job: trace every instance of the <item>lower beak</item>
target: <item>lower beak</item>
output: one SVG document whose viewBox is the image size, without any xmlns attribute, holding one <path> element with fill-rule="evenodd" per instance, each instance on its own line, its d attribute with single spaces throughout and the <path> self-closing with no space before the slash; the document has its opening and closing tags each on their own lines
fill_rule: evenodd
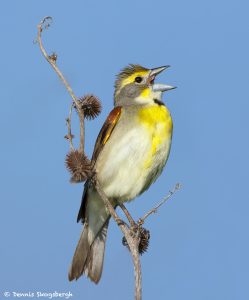
<svg viewBox="0 0 249 300">
<path fill-rule="evenodd" d="M 155 91 L 159 91 L 163 92 L 171 90 L 176 88 L 176 87 L 168 85 L 162 84 L 153 84 L 152 88 L 154 92 Z"/>
</svg>

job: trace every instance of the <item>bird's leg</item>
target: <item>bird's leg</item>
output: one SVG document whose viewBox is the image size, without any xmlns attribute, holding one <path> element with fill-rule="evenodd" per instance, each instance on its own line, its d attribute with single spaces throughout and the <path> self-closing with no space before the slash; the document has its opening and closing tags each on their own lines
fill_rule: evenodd
<svg viewBox="0 0 249 300">
<path fill-rule="evenodd" d="M 132 228 L 133 227 L 137 227 L 137 225 L 135 221 L 133 219 L 129 212 L 126 208 L 123 203 L 118 202 L 118 204 L 123 211 L 129 222 Z"/>
</svg>

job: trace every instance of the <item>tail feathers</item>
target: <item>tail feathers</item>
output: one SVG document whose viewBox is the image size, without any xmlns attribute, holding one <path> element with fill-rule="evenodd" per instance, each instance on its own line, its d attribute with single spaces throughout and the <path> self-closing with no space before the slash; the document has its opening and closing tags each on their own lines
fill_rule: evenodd
<svg viewBox="0 0 249 300">
<path fill-rule="evenodd" d="M 90 251 L 88 255 L 87 260 L 84 267 L 84 271 L 83 271 L 93 282 L 97 284 L 101 278 L 103 267 L 105 248 L 107 233 L 108 226 L 109 222 L 109 220 L 108 220 L 99 233 L 95 239 L 93 243 L 90 248 Z"/>
<path fill-rule="evenodd" d="M 84 270 L 84 266 L 87 258 L 88 253 L 90 249 L 90 246 L 88 242 L 88 226 L 86 223 L 82 232 L 75 251 L 68 275 L 69 280 L 71 281 L 75 279 L 77 280 L 82 274 Z"/>
<path fill-rule="evenodd" d="M 90 278 L 93 282 L 98 283 L 101 277 L 103 266 L 105 247 L 107 232 L 109 222 L 109 218 L 103 226 L 93 241 L 94 242 L 89 241 L 89 227 L 87 223 L 85 225 L 76 248 L 68 276 L 69 280 L 71 281 L 75 279 L 77 280 L 83 273 Z"/>
</svg>

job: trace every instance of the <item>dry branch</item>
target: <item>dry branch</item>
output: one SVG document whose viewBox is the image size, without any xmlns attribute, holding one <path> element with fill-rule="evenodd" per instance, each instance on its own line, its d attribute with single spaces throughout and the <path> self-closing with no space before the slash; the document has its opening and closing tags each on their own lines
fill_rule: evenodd
<svg viewBox="0 0 249 300">
<path fill-rule="evenodd" d="M 77 98 L 72 89 L 60 70 L 57 65 L 57 54 L 55 53 L 48 55 L 42 43 L 41 35 L 44 29 L 48 29 L 52 21 L 52 17 L 46 16 L 38 25 L 37 41 L 43 55 L 52 67 L 62 81 L 71 97 L 73 102 L 70 108 L 69 115 L 67 122 L 68 133 L 65 137 L 69 140 L 70 147 L 70 151 L 67 157 L 67 166 L 71 173 L 72 177 L 76 181 L 81 181 L 87 177 L 91 179 L 98 193 L 102 199 L 105 205 L 112 217 L 120 228 L 124 235 L 125 242 L 129 249 L 133 260 L 135 279 L 135 300 L 142 300 L 142 278 L 140 258 L 139 254 L 143 253 L 147 250 L 149 238 L 149 231 L 141 227 L 147 217 L 158 210 L 158 208 L 166 202 L 180 186 L 176 185 L 175 189 L 167 196 L 154 208 L 147 213 L 136 223 L 131 216 L 129 212 L 122 203 L 119 205 L 124 212 L 130 224 L 129 225 L 119 217 L 114 208 L 105 194 L 98 180 L 97 175 L 93 170 L 89 170 L 90 163 L 85 156 L 84 147 L 84 118 L 88 116 L 90 120 L 100 113 L 101 109 L 101 104 L 95 96 L 91 95 L 86 96 L 83 98 Z M 74 106 L 79 114 L 80 130 L 80 143 L 79 150 L 75 150 L 73 145 L 71 129 L 72 107 Z"/>
</svg>

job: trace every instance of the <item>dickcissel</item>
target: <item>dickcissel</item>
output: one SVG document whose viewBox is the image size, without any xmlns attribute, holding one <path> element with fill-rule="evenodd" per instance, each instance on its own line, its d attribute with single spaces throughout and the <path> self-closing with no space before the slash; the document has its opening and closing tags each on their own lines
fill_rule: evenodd
<svg viewBox="0 0 249 300">
<path fill-rule="evenodd" d="M 148 189 L 161 173 L 165 165 L 169 155 L 171 145 L 173 125 L 170 112 L 162 101 L 162 93 L 175 88 L 168 85 L 154 83 L 155 77 L 170 66 L 148 69 L 138 65 L 129 65 L 118 74 L 115 82 L 114 107 L 107 118 L 98 136 L 93 153 L 92 159 L 99 183 L 110 201 L 115 207 L 121 202 L 130 201 Z M 90 180 L 88 180 L 85 185 L 81 206 L 78 214 L 77 223 L 81 220 L 84 225 L 79 241 L 76 248 L 68 276 L 70 281 L 79 278 L 83 273 L 90 278 L 93 282 L 98 283 L 102 273 L 106 238 L 110 215 Z"/>
</svg>

